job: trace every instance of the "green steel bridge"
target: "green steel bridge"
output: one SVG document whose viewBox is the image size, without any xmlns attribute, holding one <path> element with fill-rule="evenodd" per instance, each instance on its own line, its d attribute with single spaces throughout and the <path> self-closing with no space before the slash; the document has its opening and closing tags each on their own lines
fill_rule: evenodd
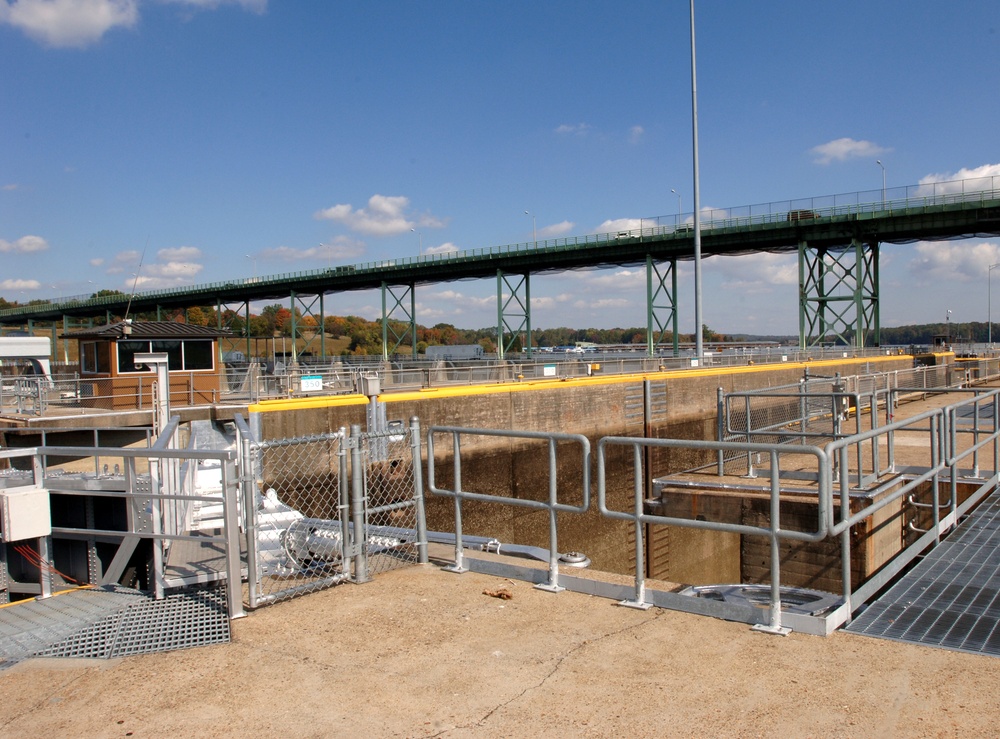
<svg viewBox="0 0 1000 739">
<path fill-rule="evenodd" d="M 678 351 L 677 261 L 694 259 L 693 214 L 642 219 L 638 229 L 410 257 L 127 294 L 65 297 L 0 310 L 0 328 L 35 329 L 50 323 L 53 332 L 123 317 L 127 309 L 135 313 L 213 305 L 222 329 L 223 314 L 249 317 L 252 301 L 288 300 L 292 315 L 292 338 L 301 334 L 301 319 L 310 315 L 323 326 L 325 294 L 378 288 L 382 295 L 383 354 L 386 358 L 407 343 L 416 351 L 415 295 L 418 286 L 475 278 L 497 279 L 498 354 L 509 353 L 517 337 L 526 337 L 525 351 L 531 355 L 530 277 L 536 274 L 593 267 L 646 265 L 647 348 L 650 355 L 668 348 Z M 879 244 L 1000 235 L 1000 177 L 981 178 L 703 211 L 701 222 L 701 255 L 743 255 L 758 252 L 798 253 L 799 265 L 799 335 L 802 349 L 833 340 L 863 348 L 879 344 L 879 295 L 878 260 Z M 319 332 L 319 354 L 326 356 L 323 332 Z"/>
</svg>

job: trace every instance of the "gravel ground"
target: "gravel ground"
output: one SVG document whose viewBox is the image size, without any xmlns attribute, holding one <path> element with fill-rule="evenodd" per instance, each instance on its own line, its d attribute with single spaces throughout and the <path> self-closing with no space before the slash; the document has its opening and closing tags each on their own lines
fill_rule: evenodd
<svg viewBox="0 0 1000 739">
<path fill-rule="evenodd" d="M 547 736 L 707 736 L 856 737 L 997 736 L 1000 725 L 1000 663 L 998 659 L 838 633 L 826 638 L 798 634 L 782 637 L 752 632 L 746 625 L 657 609 L 638 611 L 587 595 L 543 592 L 526 584 L 469 573 L 458 576 L 429 565 L 390 572 L 365 585 L 346 585 L 262 609 L 234 623 L 234 643 L 109 661 L 30 659 L 0 674 L 0 735 L 7 737 L 326 736 L 337 734 L 397 737 Z M 510 592 L 507 600 L 483 593 L 500 589 Z"/>
</svg>

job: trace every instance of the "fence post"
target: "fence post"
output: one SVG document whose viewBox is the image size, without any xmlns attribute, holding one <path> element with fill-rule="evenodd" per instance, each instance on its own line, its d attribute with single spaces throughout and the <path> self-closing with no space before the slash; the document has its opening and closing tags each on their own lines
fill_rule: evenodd
<svg viewBox="0 0 1000 739">
<path fill-rule="evenodd" d="M 237 479 L 234 459 L 221 460 L 222 478 L 223 511 L 226 541 L 226 562 L 229 616 L 234 619 L 244 616 L 241 581 L 241 563 L 239 539 L 239 518 L 238 505 L 240 488 Z"/>
<path fill-rule="evenodd" d="M 414 490 L 414 498 L 416 517 L 416 527 L 418 554 L 418 563 L 427 564 L 429 560 L 422 473 L 420 426 L 419 419 L 415 416 L 410 419 L 410 437 Z"/>
<path fill-rule="evenodd" d="M 254 468 L 251 439 L 242 432 L 238 423 L 237 428 L 240 441 L 240 462 L 247 544 L 247 563 L 248 601 L 250 608 L 256 608 L 258 595 L 260 574 L 257 567 L 259 559 L 259 543 L 257 529 L 257 503 L 255 494 L 256 480 L 256 472 Z"/>
<path fill-rule="evenodd" d="M 365 504 L 362 456 L 360 447 L 361 437 L 360 425 L 351 424 L 351 516 L 353 531 L 354 563 L 354 582 L 359 583 L 369 582 L 367 556 L 367 533 L 365 529 Z"/>
</svg>

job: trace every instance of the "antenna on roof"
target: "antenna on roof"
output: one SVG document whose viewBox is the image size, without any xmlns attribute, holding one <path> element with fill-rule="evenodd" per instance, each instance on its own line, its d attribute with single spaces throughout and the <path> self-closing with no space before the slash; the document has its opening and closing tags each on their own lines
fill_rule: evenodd
<svg viewBox="0 0 1000 739">
<path fill-rule="evenodd" d="M 124 318 L 124 324 L 123 333 L 127 335 L 131 334 L 131 325 L 132 321 L 129 317 L 131 303 L 135 296 L 135 292 L 141 269 L 144 260 L 145 252 L 148 247 L 149 236 L 144 246 L 134 278 L 132 289 L 128 301 Z"/>
</svg>

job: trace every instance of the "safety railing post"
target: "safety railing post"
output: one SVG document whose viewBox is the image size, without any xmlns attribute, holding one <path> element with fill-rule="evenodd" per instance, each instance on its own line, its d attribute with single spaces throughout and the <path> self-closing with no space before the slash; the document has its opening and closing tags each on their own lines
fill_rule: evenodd
<svg viewBox="0 0 1000 739">
<path fill-rule="evenodd" d="M 352 424 L 350 442 L 351 450 L 351 516 L 353 532 L 354 564 L 354 583 L 361 583 L 368 582 L 370 578 L 368 571 L 365 521 L 364 472 L 362 467 L 361 438 L 360 425 Z"/>
<path fill-rule="evenodd" d="M 416 513 L 416 529 L 418 553 L 418 563 L 427 564 L 429 559 L 422 471 L 420 426 L 418 417 L 412 417 L 410 421 L 410 440 L 414 490 L 414 501 Z"/>
<path fill-rule="evenodd" d="M 238 503 L 240 495 L 240 488 L 238 484 L 234 460 L 228 459 L 221 462 L 222 475 L 221 484 L 226 544 L 226 571 L 230 618 L 238 618 L 244 616 L 241 582 L 241 557 L 239 537 L 240 532 Z"/>
<path fill-rule="evenodd" d="M 643 477 L 642 464 L 642 457 L 640 444 L 632 442 L 633 451 L 634 507 L 631 516 L 634 525 L 635 539 L 635 595 L 633 600 L 620 601 L 620 605 L 643 610 L 650 608 L 652 604 L 645 601 L 645 546 L 643 532 L 644 523 L 642 522 L 644 498 L 642 481 Z"/>
<path fill-rule="evenodd" d="M 558 501 L 557 481 L 556 445 L 555 440 L 550 438 L 548 444 L 549 494 L 548 498 L 550 506 L 548 511 L 549 525 L 549 583 L 538 583 L 536 588 L 553 592 L 559 592 L 566 589 L 558 585 L 559 575 L 559 555 L 557 541 L 557 519 L 555 506 Z"/>
<path fill-rule="evenodd" d="M 350 503 L 351 491 L 348 462 L 348 449 L 350 445 L 347 427 L 340 427 L 338 431 L 337 462 L 338 468 L 337 482 L 338 486 L 337 507 L 337 516 L 340 523 L 341 541 L 347 543 L 351 541 Z M 346 548 L 341 559 L 341 574 L 345 580 L 350 577 L 351 561 Z"/>
<path fill-rule="evenodd" d="M 723 387 L 717 387 L 717 440 L 721 442 L 725 440 L 725 429 L 728 425 L 725 418 L 726 414 L 726 406 L 725 393 Z M 724 476 L 724 455 L 721 449 L 717 453 L 717 473 L 719 477 Z"/>
<path fill-rule="evenodd" d="M 782 626 L 780 572 L 780 506 L 779 461 L 777 452 L 772 450 L 770 454 L 770 552 L 771 556 L 770 569 L 770 591 L 769 624 L 755 624 L 752 629 L 780 635 L 786 635 L 790 633 L 790 629 Z"/>
<path fill-rule="evenodd" d="M 464 564 L 464 547 L 462 537 L 462 500 L 461 459 L 460 436 L 456 430 L 452 433 L 453 447 L 453 482 L 455 494 L 454 503 L 455 529 L 455 548 L 454 565 L 443 568 L 451 572 L 463 573 L 468 571 Z M 433 453 L 429 445 L 428 457 Z"/>
<path fill-rule="evenodd" d="M 259 556 L 259 543 L 257 529 L 258 523 L 257 518 L 258 514 L 256 496 L 256 472 L 253 459 L 252 440 L 241 427 L 241 423 L 237 423 L 237 428 L 241 454 L 240 465 L 247 544 L 247 568 L 248 602 L 250 608 L 256 608 L 258 604 L 259 581 L 260 573 L 258 568 Z"/>
</svg>

